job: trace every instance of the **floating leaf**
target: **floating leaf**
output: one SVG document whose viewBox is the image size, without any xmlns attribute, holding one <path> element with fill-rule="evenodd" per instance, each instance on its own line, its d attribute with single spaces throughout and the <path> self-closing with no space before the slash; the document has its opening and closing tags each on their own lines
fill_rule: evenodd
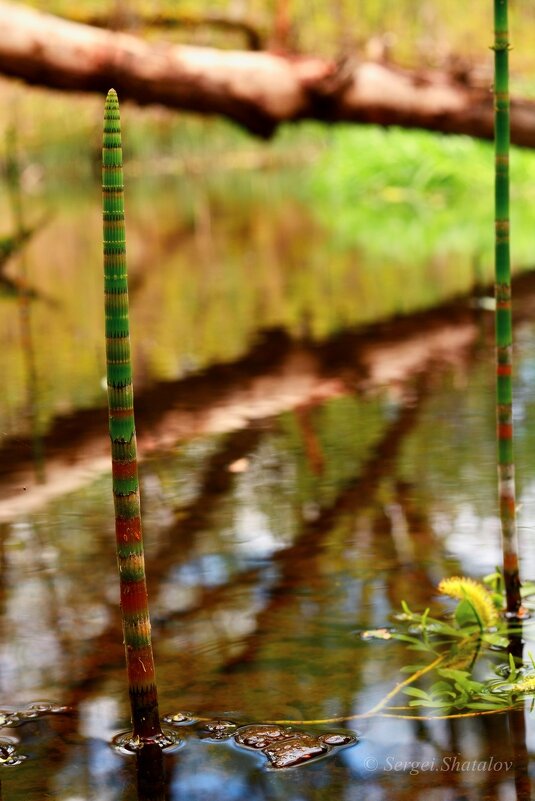
<svg viewBox="0 0 535 801">
<path fill-rule="evenodd" d="M 426 700 L 430 700 L 430 697 L 428 693 L 416 687 L 410 686 L 403 688 L 403 692 L 407 695 L 416 697 L 417 698 L 422 698 Z"/>
<path fill-rule="evenodd" d="M 467 626 L 479 625 L 479 619 L 472 604 L 467 600 L 463 598 L 457 606 L 455 613 L 455 619 L 458 625 L 462 629 L 469 627 Z"/>
<path fill-rule="evenodd" d="M 431 696 L 445 695 L 449 695 L 455 698 L 455 693 L 453 689 L 451 684 L 445 681 L 437 681 L 430 689 Z"/>
<path fill-rule="evenodd" d="M 389 629 L 385 628 L 380 628 L 372 630 L 368 630 L 361 632 L 360 637 L 365 640 L 371 639 L 375 639 L 386 640 L 392 639 L 392 633 Z"/>
<path fill-rule="evenodd" d="M 482 640 L 488 644 L 493 646 L 497 648 L 505 649 L 509 646 L 509 641 L 507 638 L 500 635 L 492 632 L 493 633 L 484 633 L 482 636 Z"/>
<path fill-rule="evenodd" d="M 499 711 L 505 706 L 509 706 L 509 702 L 487 702 L 479 701 L 477 702 L 470 702 L 466 704 L 466 708 L 469 709 L 485 711 Z"/>
</svg>

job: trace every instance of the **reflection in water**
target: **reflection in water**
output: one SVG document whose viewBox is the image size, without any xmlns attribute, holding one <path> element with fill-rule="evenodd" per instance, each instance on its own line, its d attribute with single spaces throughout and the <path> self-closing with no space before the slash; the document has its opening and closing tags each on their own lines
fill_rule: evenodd
<svg viewBox="0 0 535 801">
<path fill-rule="evenodd" d="M 39 388 L 37 378 L 35 350 L 32 332 L 31 307 L 34 294 L 30 288 L 27 256 L 24 245 L 18 257 L 19 269 L 19 277 L 17 290 L 20 330 L 20 349 L 24 362 L 26 401 L 22 416 L 27 422 L 31 438 L 34 471 L 37 483 L 43 483 L 45 479 L 45 466 L 42 434 L 40 427 L 38 409 Z M 27 235 L 24 217 L 20 159 L 18 151 L 16 120 L 8 129 L 6 147 L 6 175 L 12 209 L 15 233 L 17 239 L 23 243 Z"/>
<path fill-rule="evenodd" d="M 386 626 L 403 598 L 416 608 L 443 611 L 434 589 L 442 576 L 494 568 L 493 536 L 487 532 L 495 519 L 492 391 L 481 344 L 450 353 L 447 363 L 438 358 L 387 391 L 368 379 L 379 362 L 358 340 L 346 335 L 338 352 L 332 343 L 300 353 L 314 357 L 315 380 L 304 395 L 286 394 L 289 383 L 271 383 L 273 364 L 285 364 L 284 341 L 279 339 L 280 352 L 253 374 L 256 394 L 278 387 L 278 414 L 260 414 L 252 421 L 236 414 L 232 427 L 203 435 L 199 419 L 208 420 L 229 394 L 234 410 L 249 374 L 244 362 L 180 383 L 151 410 L 152 394 L 145 395 L 145 420 L 150 424 L 185 392 L 197 415 L 197 431 L 147 450 L 141 472 L 147 541 L 147 565 L 161 705 L 185 743 L 175 754 L 148 751 L 131 758 L 118 755 L 108 746 L 112 736 L 129 725 L 113 551 L 113 522 L 107 474 L 30 512 L 9 518 L 2 528 L 2 644 L 0 650 L 0 686 L 4 700 L 24 705 L 43 696 L 72 707 L 72 714 L 43 715 L 15 729 L 26 761 L 2 775 L 9 801 L 48 796 L 58 801 L 129 801 L 133 798 L 199 801 L 216 794 L 220 801 L 284 798 L 293 801 L 333 798 L 402 801 L 406 799 L 528 799 L 532 725 L 521 713 L 457 721 L 369 719 L 359 721 L 358 743 L 346 750 L 326 738 L 343 736 L 338 730 L 299 729 L 307 765 L 285 771 L 265 770 L 295 757 L 296 739 L 281 738 L 256 749 L 234 741 L 235 732 L 255 723 L 257 735 L 267 721 L 341 718 L 370 710 L 400 679 L 399 671 L 417 657 L 398 642 L 361 641 L 358 631 Z M 397 350 L 375 329 L 374 354 L 382 346 L 381 366 L 414 348 L 416 340 L 400 337 Z M 519 452 L 525 468 L 527 493 L 535 480 L 527 455 L 534 438 L 527 413 L 519 430 Z M 328 366 L 344 377 L 335 393 L 311 393 L 328 375 Z M 198 718 L 172 721 L 177 709 L 189 709 Z M 526 349 L 519 354 L 522 372 L 532 355 Z M 78 448 L 87 448 L 93 440 L 83 431 Z M 368 363 L 366 381 L 362 381 L 363 357 Z M 327 760 L 313 761 L 332 747 Z"/>
<path fill-rule="evenodd" d="M 415 262 L 381 261 L 352 246 L 339 246 L 332 228 L 319 224 L 312 209 L 296 192 L 302 176 L 290 169 L 261 175 L 248 172 L 224 182 L 216 169 L 207 174 L 180 180 L 134 178 L 130 184 L 128 217 L 130 275 L 133 285 L 133 330 L 137 331 L 134 370 L 139 385 L 158 380 L 174 380 L 213 363 L 235 360 L 246 351 L 259 330 L 280 326 L 298 335 L 326 338 L 347 327 L 422 308 L 457 293 L 471 284 L 471 259 L 457 251 L 454 271 L 440 261 L 421 267 L 415 280 Z M 63 411 L 97 405 L 103 398 L 100 382 L 104 372 L 100 270 L 100 215 L 95 184 L 80 180 L 61 185 L 61 194 L 43 193 L 40 202 L 55 208 L 54 218 L 28 250 L 39 292 L 58 302 L 53 310 L 41 303 L 33 312 L 36 374 L 47 377 L 46 393 L 40 397 L 43 426 Z M 20 434 L 21 381 L 18 346 L 8 332 L 14 329 L 17 311 L 12 303 L 2 299 L 2 371 L 10 392 L 0 408 L 0 430 Z M 389 220 L 392 216 L 392 204 L 387 204 Z M 422 225 L 414 215 L 411 223 Z"/>
<path fill-rule="evenodd" d="M 136 768 L 138 801 L 165 801 L 166 797 L 166 787 L 164 761 L 164 755 L 162 749 L 157 745 L 151 744 L 147 744 L 136 753 Z"/>
<path fill-rule="evenodd" d="M 514 760 L 516 801 L 529 801 L 533 798 L 531 780 L 529 769 L 529 753 L 526 740 L 526 729 L 525 712 L 524 708 L 508 712 L 509 722 L 509 729 L 512 742 L 512 748 Z"/>
<path fill-rule="evenodd" d="M 508 714 L 509 731 L 512 745 L 514 761 L 516 801 L 532 801 L 531 780 L 529 769 L 529 752 L 527 742 L 526 711 L 523 705 L 520 709 L 511 710 Z M 524 653 L 523 629 L 525 624 L 519 620 L 514 627 L 514 633 L 510 635 L 508 651 L 518 665 L 522 664 Z"/>
<path fill-rule="evenodd" d="M 28 757 L 18 766 L 0 771 L 8 801 L 52 798 L 56 801 L 145 801 L 261 800 L 438 801 L 529 799 L 534 727 L 527 711 L 465 720 L 360 719 L 357 743 L 348 748 L 344 732 L 265 721 L 345 718 L 368 711 L 400 681 L 400 671 L 418 657 L 398 641 L 362 641 L 357 632 L 386 626 L 404 598 L 415 608 L 444 612 L 434 588 L 445 574 L 492 572 L 500 556 L 495 493 L 494 398 L 487 315 L 461 304 L 351 332 L 347 327 L 421 305 L 466 283 L 456 270 L 434 269 L 434 282 L 406 281 L 402 264 L 368 264 L 366 254 L 339 249 L 288 189 L 295 176 L 290 171 L 255 189 L 255 176 L 232 177 L 232 193 L 207 176 L 188 182 L 135 183 L 129 211 L 139 434 L 145 460 L 141 469 L 149 588 L 161 706 L 184 743 L 174 754 L 147 747 L 129 757 L 115 753 L 109 742 L 129 725 L 113 545 L 113 517 L 105 462 L 108 446 L 101 379 L 103 375 L 100 222 L 96 191 L 58 201 L 57 214 L 28 251 L 39 294 L 59 301 L 54 306 L 2 298 L 0 365 L 5 391 L 0 399 L 0 560 L 0 701 L 2 736 L 16 736 L 15 751 Z M 517 450 L 522 499 L 521 525 L 532 528 L 535 488 L 533 276 L 524 277 L 515 293 L 519 326 Z M 19 727 L 21 709 L 42 696 L 71 708 L 69 714 L 30 714 Z M 47 459 L 46 490 L 30 504 L 35 459 L 41 458 L 38 434 L 42 433 Z M 535 549 L 525 537 L 525 575 L 535 575 Z M 307 764 L 288 770 L 267 770 L 271 767 L 305 759 Z M 13 194 L 13 207 L 22 233 L 20 194 Z M 20 423 L 27 408 L 31 432 L 27 437 Z M 177 709 L 192 709 L 192 718 L 177 720 Z M 23 364 L 16 329 L 21 314 Z M 47 375 L 46 394 L 36 377 Z M 256 345 L 252 337 L 269 326 Z"/>
</svg>

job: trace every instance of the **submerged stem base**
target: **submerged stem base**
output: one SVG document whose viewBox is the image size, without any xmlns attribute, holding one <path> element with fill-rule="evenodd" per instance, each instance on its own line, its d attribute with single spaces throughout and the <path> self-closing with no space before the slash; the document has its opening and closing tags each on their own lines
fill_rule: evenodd
<svg viewBox="0 0 535 801">
<path fill-rule="evenodd" d="M 164 728 L 161 733 L 148 737 L 142 737 L 135 735 L 133 731 L 128 731 L 118 734 L 112 739 L 111 744 L 112 748 L 119 753 L 127 755 L 135 754 L 147 746 L 158 746 L 161 750 L 170 751 L 177 751 L 185 742 L 174 729 Z"/>
</svg>

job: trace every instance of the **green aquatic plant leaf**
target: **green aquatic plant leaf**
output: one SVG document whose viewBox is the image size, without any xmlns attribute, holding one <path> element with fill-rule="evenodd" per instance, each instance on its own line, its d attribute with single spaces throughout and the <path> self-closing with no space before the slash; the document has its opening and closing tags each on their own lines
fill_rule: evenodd
<svg viewBox="0 0 535 801">
<path fill-rule="evenodd" d="M 518 673 L 513 655 L 509 652 L 509 678 L 511 681 L 515 681 L 516 677 L 517 677 Z"/>
<path fill-rule="evenodd" d="M 481 640 L 487 644 L 492 646 L 496 648 L 505 649 L 509 646 L 509 639 L 506 637 L 495 632 L 483 632 L 481 635 Z"/>
<path fill-rule="evenodd" d="M 426 700 L 426 701 L 431 700 L 430 695 L 426 692 L 420 689 L 415 687 L 410 686 L 403 688 L 403 692 L 407 695 Z"/>
<path fill-rule="evenodd" d="M 505 707 L 509 706 L 509 699 L 503 699 L 503 701 L 485 701 L 469 702 L 465 705 L 467 709 L 484 711 L 494 711 L 499 712 Z"/>
<path fill-rule="evenodd" d="M 505 588 L 498 570 L 485 582 L 497 591 L 493 592 L 481 583 L 467 577 L 452 577 L 442 580 L 439 585 L 440 591 L 458 601 L 452 622 L 431 616 L 429 608 L 422 613 L 411 610 L 404 601 L 401 606 L 402 611 L 393 617 L 400 623 L 392 632 L 392 639 L 406 644 L 407 649 L 433 655 L 435 659 L 432 672 L 423 664 L 405 665 L 400 671 L 410 675 L 402 690 L 409 698 L 408 707 L 433 709 L 442 717 L 451 715 L 489 714 L 518 706 L 524 696 L 535 693 L 535 661 L 529 653 L 529 667 L 508 653 L 506 664 L 495 665 L 500 654 L 506 653 L 510 643 L 510 636 L 521 635 L 520 624 L 514 624 L 499 615 L 498 609 L 503 607 Z M 434 674 L 437 679 L 427 688 L 416 687 L 410 680 L 411 676 L 420 677 L 424 672 L 429 680 Z M 501 678 L 496 680 L 494 668 Z"/>
<path fill-rule="evenodd" d="M 472 603 L 468 599 L 464 599 L 459 602 L 456 608 L 454 617 L 456 622 L 460 628 L 466 628 L 467 626 L 478 625 L 480 629 L 484 628 L 480 619 Z"/>
<path fill-rule="evenodd" d="M 485 689 L 485 685 L 481 682 L 473 680 L 469 671 L 463 671 L 452 668 L 442 668 L 437 671 L 439 675 L 447 679 L 452 679 L 457 687 L 469 693 L 476 692 L 480 692 Z"/>
</svg>

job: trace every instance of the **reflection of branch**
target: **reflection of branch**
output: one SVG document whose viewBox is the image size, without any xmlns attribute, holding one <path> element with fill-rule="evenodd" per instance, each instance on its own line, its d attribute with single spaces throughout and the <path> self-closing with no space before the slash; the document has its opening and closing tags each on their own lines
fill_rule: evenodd
<svg viewBox="0 0 535 801">
<path fill-rule="evenodd" d="M 462 364 L 478 338 L 478 314 L 461 301 L 446 304 L 431 310 L 345 332 L 319 343 L 294 341 L 279 328 L 264 332 L 261 341 L 242 358 L 228 364 L 214 365 L 196 375 L 172 382 L 158 382 L 149 387 L 136 390 L 136 418 L 138 422 L 140 454 L 203 434 L 246 427 L 251 420 L 265 418 L 297 407 L 347 393 L 350 387 L 358 390 L 391 384 L 403 384 L 435 362 Z M 93 459 L 108 457 L 106 415 L 102 409 L 84 409 L 55 419 L 44 441 L 49 477 L 56 473 L 59 493 L 65 478 L 74 476 L 73 467 L 82 464 L 85 470 Z M 19 437 L 3 439 L 0 451 L 0 489 L 4 497 L 11 492 L 20 493 L 20 486 L 31 484 L 28 455 L 32 444 Z M 531 319 L 533 312 L 534 276 L 524 280 L 517 307 L 521 315 L 524 302 Z M 13 512 L 0 510 L 0 517 Z"/>
<path fill-rule="evenodd" d="M 274 612 L 286 607 L 297 597 L 295 590 L 305 582 L 310 585 L 316 565 L 314 558 L 321 552 L 325 538 L 335 529 L 342 515 L 355 515 L 358 509 L 369 504 L 384 478 L 394 470 L 396 457 L 400 448 L 418 420 L 420 404 L 414 402 L 404 407 L 395 421 L 385 429 L 380 441 L 374 445 L 372 455 L 362 466 L 358 475 L 350 480 L 331 505 L 323 509 L 314 521 L 304 523 L 298 536 L 292 545 L 276 553 L 272 559 L 280 571 L 280 579 L 269 591 L 269 602 L 257 617 L 255 632 L 249 637 L 245 647 L 225 668 L 227 674 L 233 667 L 252 660 L 260 645 L 256 632 L 260 629 L 278 633 L 277 627 L 273 625 L 272 618 Z M 307 571 L 303 570 L 302 559 L 307 559 Z"/>
<path fill-rule="evenodd" d="M 305 576 L 301 571 L 292 572 L 300 556 L 304 554 L 310 559 L 321 550 L 324 539 L 335 527 L 341 515 L 349 513 L 355 514 L 362 503 L 368 504 L 383 478 L 391 472 L 398 449 L 416 422 L 418 404 L 412 404 L 404 409 L 397 420 L 388 427 L 380 441 L 373 447 L 373 456 L 366 462 L 358 476 L 351 480 L 339 494 L 331 506 L 324 508 L 316 520 L 304 524 L 295 541 L 290 545 L 277 551 L 272 558 L 280 570 L 280 579 L 271 590 L 269 605 L 262 610 L 257 619 L 257 628 L 264 628 L 262 621 L 276 609 L 287 604 L 293 595 L 288 590 L 295 590 L 295 585 L 305 580 Z M 172 614 L 166 619 L 167 623 L 174 619 L 188 619 L 200 612 L 213 608 L 228 599 L 229 585 L 206 589 L 194 608 Z M 259 568 L 241 572 L 232 583 L 232 589 L 243 588 L 250 584 L 259 573 Z M 225 670 L 231 670 L 233 663 L 251 659 L 257 644 L 253 634 L 252 644 L 231 662 L 226 663 Z M 206 502 L 201 494 L 195 505 L 204 510 Z M 180 543 L 190 530 L 190 525 L 186 525 L 182 534 L 177 538 Z M 310 580 L 311 574 L 309 569 L 306 574 L 306 581 Z M 195 517 L 189 510 L 187 518 Z M 166 561 L 170 560 L 170 554 L 166 554 Z"/>
<path fill-rule="evenodd" d="M 312 410 L 310 404 L 305 404 L 296 408 L 295 413 L 296 419 L 303 437 L 304 446 L 311 472 L 318 477 L 323 474 L 325 466 L 325 459 L 320 440 L 315 429 L 312 417 Z"/>
<path fill-rule="evenodd" d="M 447 654 L 442 654 L 426 666 L 418 669 L 405 679 L 398 683 L 376 704 L 367 712 L 354 714 L 348 717 L 342 716 L 323 719 L 305 720 L 287 720 L 269 721 L 279 725 L 286 724 L 306 725 L 319 724 L 330 724 L 372 717 L 379 715 L 391 699 L 395 697 L 403 688 L 410 685 L 439 665 L 445 658 Z M 399 717 L 396 715 L 387 715 L 390 717 Z M 410 717 L 408 716 L 399 716 L 402 717 Z"/>
<path fill-rule="evenodd" d="M 252 428 L 231 433 L 223 441 L 222 445 L 209 459 L 205 468 L 198 497 L 186 507 L 180 510 L 180 516 L 167 532 L 167 545 L 147 562 L 147 581 L 149 601 L 155 598 L 161 583 L 167 575 L 170 565 L 186 561 L 195 544 L 198 531 L 207 527 L 214 509 L 231 490 L 234 482 L 234 476 L 227 468 L 230 463 L 254 449 L 266 429 Z M 117 607 L 112 605 L 113 615 L 109 625 L 93 644 L 91 654 L 87 657 L 84 677 L 78 681 L 67 702 L 68 706 L 77 706 L 92 690 L 95 684 L 101 680 L 102 663 L 121 663 L 124 656 L 120 635 L 120 621 Z M 161 617 L 153 619 L 153 628 L 155 632 L 170 619 Z"/>
<path fill-rule="evenodd" d="M 21 348 L 24 358 L 26 386 L 26 401 L 23 416 L 27 419 L 32 441 L 32 450 L 36 483 L 44 483 L 44 454 L 42 448 L 42 437 L 38 417 L 38 400 L 39 390 L 35 360 L 35 352 L 30 299 L 36 295 L 30 287 L 28 279 L 28 265 L 26 252 L 23 248 L 19 258 L 19 279 L 15 282 L 1 274 L 3 269 L 0 263 L 0 273 L 4 286 L 12 282 L 13 289 L 18 289 L 18 299 L 21 342 Z M 8 171 L 8 186 L 16 232 L 15 238 L 22 245 L 32 236 L 42 223 L 29 228 L 25 227 L 24 198 L 21 183 L 21 175 L 16 120 L 8 131 L 6 146 Z"/>
<path fill-rule="evenodd" d="M 25 279 L 11 278 L 5 274 L 5 270 L 10 259 L 22 250 L 29 240 L 48 222 L 48 218 L 44 218 L 31 227 L 20 227 L 16 234 L 4 236 L 0 238 L 0 285 L 7 293 L 12 294 L 19 295 L 24 293 L 28 297 L 36 297 L 38 292 L 28 287 Z"/>
</svg>

